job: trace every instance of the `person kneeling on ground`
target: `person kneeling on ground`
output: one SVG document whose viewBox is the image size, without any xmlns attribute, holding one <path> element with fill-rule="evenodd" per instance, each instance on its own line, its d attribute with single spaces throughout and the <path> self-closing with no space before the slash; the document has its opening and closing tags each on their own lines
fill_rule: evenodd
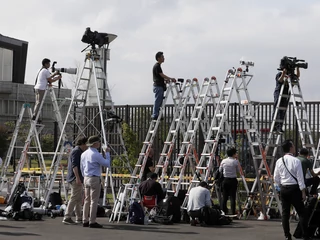
<svg viewBox="0 0 320 240">
<path fill-rule="evenodd" d="M 211 199 L 210 196 L 210 192 L 207 188 L 208 184 L 203 181 L 199 183 L 199 186 L 195 187 L 190 190 L 187 209 L 189 215 L 192 219 L 191 222 L 191 226 L 196 226 L 196 223 L 195 218 L 198 218 L 200 222 L 201 226 L 206 226 L 202 214 L 202 209 L 206 207 L 211 207 L 212 205 Z"/>
<path fill-rule="evenodd" d="M 139 189 L 141 196 L 157 196 L 157 203 L 161 202 L 165 197 L 165 194 L 163 190 L 162 189 L 161 184 L 156 181 L 157 179 L 157 174 L 155 173 L 150 172 L 147 176 L 148 178 L 139 185 Z"/>
</svg>

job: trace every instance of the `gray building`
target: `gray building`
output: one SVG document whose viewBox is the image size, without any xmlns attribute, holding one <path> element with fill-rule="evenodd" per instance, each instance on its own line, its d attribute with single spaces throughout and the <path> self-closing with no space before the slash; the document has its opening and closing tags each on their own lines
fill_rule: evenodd
<svg viewBox="0 0 320 240">
<path fill-rule="evenodd" d="M 27 54 L 28 42 L 4 36 L 0 34 L 0 124 L 10 121 L 16 121 L 24 103 L 30 103 L 32 110 L 35 102 L 34 87 L 35 86 L 24 84 Z M 50 96 L 48 94 L 43 107 L 40 117 L 45 125 L 44 133 L 54 133 L 54 124 L 55 118 Z M 57 97 L 59 92 L 59 99 L 64 100 L 71 97 L 71 90 L 67 89 L 55 89 L 56 95 Z M 66 113 L 68 108 L 68 100 L 61 108 L 61 113 L 63 117 Z M 29 115 L 25 114 L 26 117 Z"/>
</svg>

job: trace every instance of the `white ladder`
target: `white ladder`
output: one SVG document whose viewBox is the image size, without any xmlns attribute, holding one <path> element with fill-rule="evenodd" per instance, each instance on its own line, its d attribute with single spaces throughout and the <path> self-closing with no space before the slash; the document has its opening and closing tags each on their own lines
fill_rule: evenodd
<svg viewBox="0 0 320 240">
<path fill-rule="evenodd" d="M 173 193 L 176 197 L 178 194 L 180 189 L 183 184 L 189 185 L 189 182 L 184 182 L 185 172 L 186 167 L 188 162 L 190 163 L 190 168 L 193 173 L 195 169 L 194 165 L 198 162 L 194 144 L 196 135 L 200 124 L 205 138 L 207 134 L 204 130 L 209 128 L 204 124 L 208 124 L 207 117 L 205 110 L 206 106 L 211 102 L 215 107 L 216 105 L 215 99 L 219 97 L 219 88 L 215 77 L 210 78 L 205 78 L 203 82 L 196 101 L 187 129 L 183 137 L 183 139 L 179 154 L 178 155 L 169 178 L 166 183 L 167 193 Z M 203 115 L 205 116 L 203 120 Z"/>
<path fill-rule="evenodd" d="M 186 109 L 188 104 L 190 103 L 189 100 L 192 97 L 189 95 L 192 95 L 195 102 L 199 91 L 199 85 L 198 81 L 195 77 L 193 80 L 187 79 L 182 91 L 180 100 L 179 101 L 178 106 L 173 116 L 173 120 L 172 121 L 165 141 L 164 146 L 157 164 L 156 163 L 155 173 L 159 173 L 162 169 L 161 176 L 159 179 L 159 184 L 166 184 L 165 179 L 167 172 L 168 165 L 176 143 L 176 141 L 179 136 L 179 131 L 181 131 L 180 134 L 184 134 L 186 129 L 188 125 L 188 120 L 186 117 Z"/>
<path fill-rule="evenodd" d="M 20 180 L 22 171 L 26 160 L 29 153 L 30 155 L 31 143 L 32 139 L 35 139 L 36 151 L 35 153 L 37 154 L 40 162 L 41 172 L 45 175 L 46 179 L 48 177 L 47 172 L 40 141 L 38 136 L 44 127 L 45 126 L 41 124 L 37 124 L 38 119 L 44 103 L 46 97 L 49 91 L 53 108 L 54 114 L 60 130 L 61 131 L 62 122 L 62 118 L 60 112 L 56 96 L 54 90 L 53 86 L 48 86 L 44 94 L 42 102 L 40 103 L 40 107 L 36 117 L 34 121 L 30 121 L 30 127 L 19 161 L 18 166 L 13 177 L 13 185 L 11 189 L 10 196 L 9 200 L 11 200 L 11 195 L 18 184 Z M 19 115 L 19 118 L 16 125 L 10 145 L 6 159 L 6 166 L 3 172 L 3 176 L 5 176 L 9 165 L 10 161 L 17 139 L 26 108 L 30 119 L 32 118 L 32 111 L 29 104 L 24 104 Z"/>
<path fill-rule="evenodd" d="M 179 87 L 178 86 L 179 83 L 173 82 L 169 82 L 171 83 L 167 83 L 167 90 L 162 103 L 157 120 L 152 120 L 149 127 L 144 143 L 143 141 L 143 146 L 137 162 L 133 171 L 130 178 L 130 184 L 136 183 L 140 183 L 142 177 L 149 153 L 154 141 L 155 136 L 156 136 L 159 125 L 160 125 L 161 119 L 164 115 L 164 109 L 169 96 L 171 92 L 171 94 L 174 104 L 174 106 L 176 110 L 177 111 L 179 107 L 179 101 L 181 98 L 181 91 Z"/>
<path fill-rule="evenodd" d="M 105 47 L 103 47 L 98 50 L 92 49 L 87 51 L 81 73 L 76 82 L 75 90 L 72 96 L 71 101 L 62 129 L 65 130 L 72 122 L 73 126 L 73 133 L 68 136 L 69 141 L 65 140 L 63 135 L 60 136 L 50 170 L 48 179 L 45 190 L 44 203 L 45 207 L 48 207 L 49 196 L 52 190 L 59 167 L 62 155 L 66 150 L 66 146 L 72 145 L 77 141 L 80 136 L 101 135 L 102 142 L 102 146 L 107 146 L 114 150 L 111 144 L 107 140 L 107 134 L 104 126 L 105 120 L 105 111 L 107 107 L 114 111 L 114 107 L 107 81 L 105 69 L 102 63 L 101 57 L 98 52 L 102 54 L 106 51 Z M 115 199 L 111 169 L 107 168 L 105 179 L 109 177 L 113 200 Z M 122 140 L 122 148 L 125 149 L 121 133 L 121 130 L 118 137 Z M 93 108 L 88 108 L 88 103 L 95 107 Z M 108 180 L 104 179 L 103 182 L 108 183 Z M 128 163 L 128 158 L 126 154 L 126 159 Z M 89 93 L 90 90 L 91 96 Z"/>
</svg>

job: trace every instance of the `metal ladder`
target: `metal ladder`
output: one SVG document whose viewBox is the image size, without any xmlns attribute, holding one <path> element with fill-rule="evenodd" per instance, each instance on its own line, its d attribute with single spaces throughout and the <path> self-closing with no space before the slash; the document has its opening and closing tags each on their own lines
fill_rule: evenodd
<svg viewBox="0 0 320 240">
<path fill-rule="evenodd" d="M 75 89 L 72 96 L 69 108 L 62 127 L 63 133 L 72 122 L 72 133 L 67 136 L 60 135 L 54 157 L 50 169 L 47 183 L 46 184 L 44 198 L 44 206 L 48 207 L 49 196 L 52 190 L 59 167 L 62 156 L 68 147 L 76 142 L 79 137 L 93 135 L 101 135 L 102 146 L 109 146 L 113 151 L 114 149 L 110 143 L 106 141 L 107 137 L 104 125 L 106 119 L 104 107 L 107 107 L 114 111 L 114 107 L 107 81 L 105 70 L 102 64 L 101 56 L 97 52 L 102 54 L 106 49 L 103 47 L 97 50 L 95 49 L 88 50 L 86 53 L 82 70 L 76 82 Z M 107 168 L 105 178 L 109 178 L 113 199 L 115 201 L 115 195 L 113 185 L 111 170 Z M 88 108 L 88 103 L 98 107 L 98 111 L 94 111 L 92 108 Z M 118 137 L 123 141 L 121 131 Z M 108 180 L 102 180 L 107 184 Z M 127 155 L 126 157 L 127 162 L 129 162 Z"/>
<path fill-rule="evenodd" d="M 159 184 L 167 184 L 164 182 L 167 171 L 168 165 L 176 143 L 177 139 L 179 136 L 179 131 L 181 131 L 180 134 L 184 135 L 186 129 L 188 125 L 188 120 L 186 117 L 186 109 L 188 104 L 190 103 L 189 100 L 192 97 L 189 95 L 192 95 L 195 102 L 199 93 L 200 88 L 198 80 L 195 78 L 192 80 L 188 79 L 185 84 L 178 105 L 178 107 L 175 112 L 165 142 L 157 164 L 154 172 L 158 174 L 162 169 L 161 175 L 159 179 Z"/>
<path fill-rule="evenodd" d="M 284 120 L 277 119 L 277 117 L 279 110 L 287 111 L 288 106 L 289 108 L 289 103 L 290 97 L 292 103 L 298 127 L 299 134 L 301 141 L 303 147 L 307 148 L 311 148 L 315 159 L 314 163 L 314 167 L 317 165 L 319 160 L 318 157 L 313 140 L 310 128 L 305 105 L 299 81 L 292 81 L 291 76 L 286 76 L 285 83 L 281 86 L 280 93 L 277 105 L 274 114 L 272 122 L 265 149 L 265 156 L 262 160 L 260 164 L 258 173 L 259 178 L 263 179 L 266 175 L 260 170 L 265 168 L 267 173 L 267 178 L 272 178 L 271 173 L 273 170 L 276 158 L 281 141 L 282 135 L 277 132 L 273 131 L 275 127 L 276 123 L 283 123 Z M 281 205 L 278 199 L 276 199 L 277 195 L 278 194 L 274 194 L 270 196 L 270 198 L 264 200 L 269 202 L 267 206 L 266 214 L 275 200 L 277 201 L 278 208 L 281 215 Z M 258 183 L 258 176 L 254 182 L 251 192 L 254 192 L 256 187 Z M 289 88 L 288 93 L 284 91 L 285 87 L 287 83 Z M 286 99 L 286 105 L 281 105 L 281 100 Z M 275 192 L 274 188 L 272 192 Z M 268 153 L 272 152 L 272 154 Z"/>
<path fill-rule="evenodd" d="M 46 97 L 49 92 L 52 101 L 54 114 L 60 130 L 61 132 L 62 120 L 59 108 L 58 101 L 55 94 L 53 86 L 48 86 L 44 94 L 43 100 L 40 105 L 39 111 L 34 121 L 30 121 L 30 127 L 19 161 L 18 166 L 13 177 L 13 185 L 11 189 L 10 198 L 15 188 L 18 184 L 20 180 L 22 171 L 26 161 L 28 154 L 37 153 L 40 164 L 42 174 L 44 174 L 46 178 L 48 177 L 47 172 L 40 141 L 38 136 L 44 127 L 45 126 L 41 124 L 37 124 L 38 119 L 44 103 Z M 26 108 L 30 119 L 32 118 L 32 111 L 29 104 L 24 104 L 19 115 L 19 118 L 16 125 L 10 145 L 6 159 L 6 166 L 3 172 L 4 176 L 5 175 L 10 162 L 11 157 L 15 146 Z M 31 140 L 35 138 L 36 152 L 30 152 L 29 149 L 31 149 Z"/>
<path fill-rule="evenodd" d="M 124 186 L 126 187 L 119 189 L 118 195 L 116 200 L 122 204 L 126 202 L 125 208 L 127 209 L 124 213 L 122 207 L 120 213 L 118 213 L 119 205 L 114 203 L 114 205 L 110 219 L 110 223 L 112 221 L 114 222 L 116 217 L 118 217 L 118 222 L 121 214 L 127 214 L 129 210 L 129 207 L 133 200 L 140 200 L 139 196 L 139 192 L 136 187 L 140 184 L 143 173 L 148 157 L 150 151 L 159 126 L 162 118 L 164 114 L 163 110 L 170 95 L 171 95 L 176 111 L 180 110 L 179 109 L 179 102 L 181 102 L 181 95 L 183 91 L 181 87 L 183 80 L 178 80 L 178 82 L 170 82 L 166 84 L 167 88 L 159 113 L 157 120 L 151 120 L 145 141 L 143 143 L 142 149 L 134 169 L 130 177 L 130 182 Z M 119 200 L 119 196 L 121 196 L 121 200 Z"/>
<path fill-rule="evenodd" d="M 139 157 L 132 174 L 131 173 L 130 180 L 130 184 L 136 183 L 140 183 L 148 156 L 152 145 L 153 145 L 154 139 L 157 133 L 157 131 L 161 121 L 161 119 L 164 115 L 164 111 L 166 103 L 170 94 L 171 94 L 176 111 L 179 109 L 179 101 L 181 98 L 181 86 L 179 87 L 180 83 L 175 82 L 171 82 L 167 84 L 167 90 L 161 107 L 159 113 L 157 120 L 151 120 L 145 141 L 143 142 L 143 146 L 139 155 Z M 140 173 L 137 175 L 138 171 Z"/>
<path fill-rule="evenodd" d="M 200 181 L 200 172 L 203 171 L 204 173 L 201 181 L 208 181 L 213 171 L 214 164 L 217 168 L 220 164 L 217 154 L 217 149 L 220 143 L 223 142 L 228 146 L 233 146 L 234 144 L 233 138 L 231 134 L 231 129 L 229 124 L 227 120 L 228 116 L 228 110 L 233 91 L 234 89 L 239 94 L 240 89 L 241 91 L 240 85 L 243 84 L 244 79 L 240 78 L 240 84 L 237 84 L 237 80 L 240 76 L 235 69 L 231 69 L 227 71 L 225 79 L 219 98 L 217 105 L 216 103 L 215 112 L 209 130 L 206 137 L 205 143 L 199 162 L 195 168 L 195 172 L 191 181 L 186 195 L 182 205 L 183 210 L 187 208 L 190 190 L 194 187 L 197 186 Z M 247 184 L 241 167 L 239 162 L 240 174 L 245 188 L 247 193 L 249 192 Z M 219 199 L 220 201 L 219 193 L 217 193 Z"/>
<path fill-rule="evenodd" d="M 215 77 L 213 77 L 209 80 L 208 78 L 204 79 L 203 83 L 199 92 L 187 129 L 183 137 L 183 139 L 179 154 L 178 155 L 169 178 L 166 183 L 167 193 L 171 193 L 176 196 L 178 195 L 181 185 L 185 184 L 188 185 L 189 183 L 183 181 L 185 176 L 185 170 L 189 161 L 190 165 L 190 168 L 193 172 L 195 169 L 194 164 L 198 162 L 197 155 L 194 151 L 195 150 L 194 143 L 196 135 L 200 124 L 202 130 L 209 128 L 204 125 L 209 123 L 207 117 L 205 110 L 206 106 L 211 102 L 216 107 L 215 99 L 220 96 L 219 93 L 220 93 L 218 85 Z M 208 134 L 204 131 L 203 133 L 204 137 Z M 214 93 L 213 88 L 215 88 L 215 92 Z M 204 116 L 204 122 L 203 119 L 203 114 Z"/>
</svg>

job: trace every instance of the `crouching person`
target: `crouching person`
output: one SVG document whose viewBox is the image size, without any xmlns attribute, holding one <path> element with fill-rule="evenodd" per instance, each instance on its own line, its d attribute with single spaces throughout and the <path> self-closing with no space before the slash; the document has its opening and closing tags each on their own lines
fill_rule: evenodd
<svg viewBox="0 0 320 240">
<path fill-rule="evenodd" d="M 206 226 L 205 220 L 203 214 L 204 208 L 208 207 L 209 209 L 212 205 L 212 204 L 210 196 L 210 191 L 207 189 L 208 185 L 206 182 L 203 181 L 199 183 L 199 186 L 195 187 L 190 190 L 187 209 L 188 213 L 192 220 L 191 221 L 191 226 L 196 226 L 196 222 L 195 218 L 198 218 L 201 226 Z"/>
</svg>

